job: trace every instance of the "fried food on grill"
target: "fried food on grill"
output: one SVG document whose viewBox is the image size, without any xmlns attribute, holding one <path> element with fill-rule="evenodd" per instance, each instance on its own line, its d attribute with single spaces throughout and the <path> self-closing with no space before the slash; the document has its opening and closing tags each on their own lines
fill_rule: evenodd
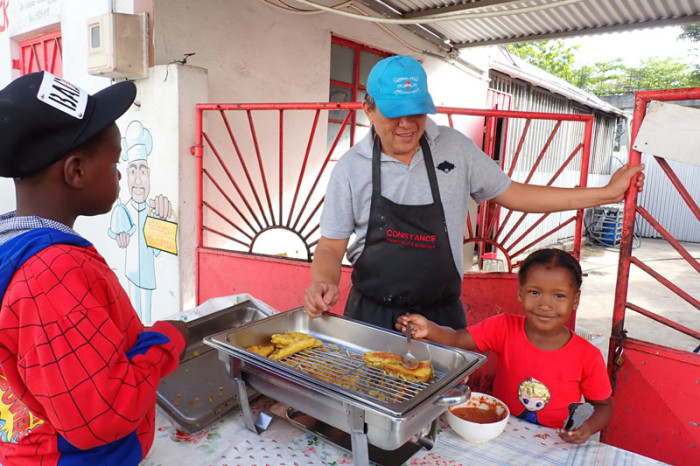
<svg viewBox="0 0 700 466">
<path fill-rule="evenodd" d="M 372 367 L 381 368 L 383 364 L 388 363 L 401 363 L 400 358 L 398 355 L 388 352 L 371 351 L 365 353 L 363 357 L 364 363 Z"/>
<path fill-rule="evenodd" d="M 254 346 L 250 346 L 246 347 L 247 350 L 255 353 L 264 357 L 268 357 L 275 349 L 276 348 L 272 345 L 252 345 Z"/>
<path fill-rule="evenodd" d="M 298 352 L 307 348 L 321 346 L 323 342 L 309 335 L 299 332 L 290 332 L 288 331 L 282 334 L 272 334 L 270 344 L 248 346 L 246 349 L 250 351 L 273 360 L 279 360 Z"/>
<path fill-rule="evenodd" d="M 310 339 L 315 340 L 314 338 L 309 335 L 305 334 L 301 332 L 290 332 L 288 331 L 282 334 L 273 334 L 271 337 L 271 342 L 277 346 L 287 346 L 294 343 L 302 342 L 306 341 Z"/>
<path fill-rule="evenodd" d="M 427 382 L 433 378 L 434 374 L 431 362 L 428 360 L 420 362 L 416 368 L 412 369 L 406 368 L 401 362 L 400 356 L 389 352 L 366 352 L 363 357 L 364 363 L 371 367 L 380 368 L 387 376 L 404 380 L 404 381 L 417 383 L 420 382 Z"/>
<path fill-rule="evenodd" d="M 433 378 L 434 374 L 431 362 L 428 360 L 424 361 L 421 361 L 415 369 L 409 369 L 400 363 L 386 363 L 381 366 L 382 371 L 387 375 L 391 377 L 401 379 L 405 381 L 414 383 L 427 382 Z"/>
<path fill-rule="evenodd" d="M 276 349 L 269 357 L 270 359 L 275 360 L 279 360 L 284 358 L 290 355 L 310 347 L 320 346 L 322 342 L 312 337 L 307 338 L 309 339 L 293 342 L 285 346 L 281 346 Z"/>
<path fill-rule="evenodd" d="M 309 335 L 299 332 L 290 332 L 288 331 L 282 334 L 273 334 L 271 337 L 271 343 L 267 345 L 258 345 L 245 348 L 249 350 L 273 360 L 279 360 L 298 352 L 307 348 L 321 346 L 321 341 Z"/>
</svg>

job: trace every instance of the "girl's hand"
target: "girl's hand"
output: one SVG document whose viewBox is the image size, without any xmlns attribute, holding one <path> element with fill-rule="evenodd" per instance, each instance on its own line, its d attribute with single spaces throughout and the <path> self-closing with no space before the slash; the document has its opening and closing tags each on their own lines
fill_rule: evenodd
<svg viewBox="0 0 700 466">
<path fill-rule="evenodd" d="M 644 168 L 644 164 L 638 164 L 633 166 L 625 165 L 618 169 L 611 177 L 606 187 L 610 195 L 612 202 L 618 202 L 622 201 L 628 188 L 632 185 L 636 188 L 639 193 L 643 191 L 645 175 L 642 171 Z M 636 180 L 632 184 L 632 179 Z"/>
<path fill-rule="evenodd" d="M 584 422 L 577 430 L 571 431 L 567 431 L 563 429 L 557 429 L 557 433 L 561 439 L 568 443 L 575 444 L 584 444 L 593 433 L 588 423 L 589 422 Z"/>
<path fill-rule="evenodd" d="M 418 314 L 409 314 L 398 317 L 395 328 L 405 334 L 406 328 L 406 324 L 410 321 L 412 329 L 412 338 L 427 338 L 429 333 L 429 325 L 430 323 L 425 317 Z"/>
</svg>

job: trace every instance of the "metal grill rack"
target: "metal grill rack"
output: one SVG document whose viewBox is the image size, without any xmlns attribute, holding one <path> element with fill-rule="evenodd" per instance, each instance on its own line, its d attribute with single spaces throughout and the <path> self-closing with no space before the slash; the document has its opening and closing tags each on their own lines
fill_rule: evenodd
<svg viewBox="0 0 700 466">
<path fill-rule="evenodd" d="M 345 347 L 332 343 L 325 343 L 320 347 L 307 349 L 291 355 L 280 361 L 300 371 L 353 392 L 365 398 L 371 402 L 373 398 L 388 403 L 402 403 L 410 400 L 433 382 L 442 378 L 444 374 L 436 371 L 432 380 L 427 383 L 418 383 L 387 377 L 381 369 L 368 366 L 363 362 L 362 354 L 352 351 Z"/>
</svg>

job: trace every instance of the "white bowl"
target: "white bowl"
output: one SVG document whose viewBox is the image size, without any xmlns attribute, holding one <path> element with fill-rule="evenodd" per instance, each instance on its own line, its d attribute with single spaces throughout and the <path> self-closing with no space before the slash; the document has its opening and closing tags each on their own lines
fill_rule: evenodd
<svg viewBox="0 0 700 466">
<path fill-rule="evenodd" d="M 448 423 L 454 431 L 466 440 L 475 443 L 485 443 L 501 434 L 505 428 L 509 418 L 509 410 L 505 403 L 498 399 L 490 395 L 476 392 L 472 392 L 470 398 L 467 402 L 448 408 L 446 415 Z M 453 411 L 459 412 L 459 408 L 469 408 L 472 412 L 472 419 L 477 420 L 474 415 L 479 415 L 481 421 L 486 421 L 488 418 L 499 419 L 494 422 L 474 422 L 455 415 Z M 474 413 L 474 409 L 479 410 Z"/>
</svg>

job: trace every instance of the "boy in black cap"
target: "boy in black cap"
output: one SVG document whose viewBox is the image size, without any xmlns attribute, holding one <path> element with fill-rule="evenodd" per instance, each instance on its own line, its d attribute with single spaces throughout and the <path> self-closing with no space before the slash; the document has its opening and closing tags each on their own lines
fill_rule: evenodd
<svg viewBox="0 0 700 466">
<path fill-rule="evenodd" d="M 114 122 L 131 106 L 137 90 L 132 82 L 120 82 L 92 95 L 45 71 L 22 76 L 0 91 L 0 176 L 15 178 L 17 211 L 0 215 L 0 465 L 43 464 L 137 464 L 146 456 L 153 442 L 156 391 L 160 378 L 175 370 L 186 345 L 187 331 L 183 322 L 158 322 L 146 331 L 113 271 L 93 246 L 72 229 L 77 216 L 108 213 L 119 193 L 120 132 Z"/>
</svg>

